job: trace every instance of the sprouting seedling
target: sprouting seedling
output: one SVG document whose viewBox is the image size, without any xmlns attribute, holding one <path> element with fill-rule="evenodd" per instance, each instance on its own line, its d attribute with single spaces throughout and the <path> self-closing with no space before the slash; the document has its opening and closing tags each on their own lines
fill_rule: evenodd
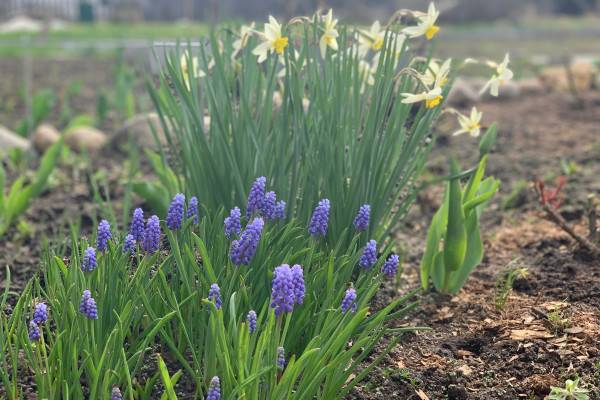
<svg viewBox="0 0 600 400">
<path fill-rule="evenodd" d="M 569 379 L 565 381 L 565 388 L 557 387 L 551 387 L 551 392 L 546 398 L 546 400 L 589 400 L 588 390 L 579 387 L 579 383 L 580 379 L 578 378 L 574 380 Z"/>
<path fill-rule="evenodd" d="M 507 267 L 498 277 L 496 283 L 495 305 L 497 309 L 503 310 L 506 304 L 508 297 L 512 290 L 515 280 L 525 278 L 528 276 L 528 269 L 518 265 L 519 257 L 509 263 Z"/>
<path fill-rule="evenodd" d="M 555 183 L 556 186 L 552 188 L 546 188 L 545 182 L 537 180 L 535 183 L 535 187 L 539 197 L 539 200 L 542 206 L 548 205 L 554 209 L 554 210 L 558 210 L 562 204 L 563 200 L 562 192 L 566 184 L 567 180 L 565 176 L 560 176 L 556 178 Z"/>
</svg>

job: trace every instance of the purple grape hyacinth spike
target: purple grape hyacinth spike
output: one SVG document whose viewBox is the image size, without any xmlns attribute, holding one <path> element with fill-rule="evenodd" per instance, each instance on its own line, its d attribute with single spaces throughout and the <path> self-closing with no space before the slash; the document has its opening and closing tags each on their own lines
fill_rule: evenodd
<svg viewBox="0 0 600 400">
<path fill-rule="evenodd" d="M 225 236 L 229 239 L 239 236 L 241 232 L 241 212 L 238 207 L 234 207 L 230 212 L 229 216 L 225 218 L 224 223 L 224 228 Z"/>
<path fill-rule="evenodd" d="M 96 252 L 94 248 L 92 247 L 88 247 L 85 251 L 83 257 L 82 263 L 81 265 L 82 271 L 86 272 L 90 272 L 94 270 L 97 266 Z"/>
<path fill-rule="evenodd" d="M 157 216 L 153 214 L 148 220 L 146 226 L 142 243 L 142 247 L 145 252 L 152 254 L 158 251 L 160 243 L 160 237 L 161 233 L 160 226 L 160 222 Z"/>
<path fill-rule="evenodd" d="M 265 198 L 266 186 L 266 177 L 262 176 L 256 179 L 253 184 L 251 188 L 248 196 L 247 205 L 246 218 L 249 219 L 252 215 L 252 214 L 261 210 Z"/>
<path fill-rule="evenodd" d="M 388 277 L 393 278 L 396 274 L 398 270 L 399 260 L 399 256 L 395 254 L 391 254 L 385 262 L 383 266 L 382 267 L 382 272 Z"/>
<path fill-rule="evenodd" d="M 129 234 L 128 233 L 124 239 L 122 252 L 125 253 L 133 254 L 135 250 L 135 246 L 136 242 L 133 235 Z"/>
<path fill-rule="evenodd" d="M 359 265 L 364 268 L 370 268 L 376 263 L 377 259 L 377 245 L 375 240 L 370 240 L 367 244 L 359 261 Z"/>
<path fill-rule="evenodd" d="M 29 329 L 28 334 L 30 341 L 37 341 L 40 339 L 41 335 L 40 329 L 37 323 L 34 321 L 33 320 L 29 322 Z"/>
<path fill-rule="evenodd" d="M 247 315 L 247 321 L 249 329 L 249 333 L 251 334 L 255 332 L 257 327 L 257 315 L 255 311 L 254 310 L 250 310 Z"/>
<path fill-rule="evenodd" d="M 345 295 L 342 301 L 341 305 L 341 309 L 344 314 L 349 311 L 354 312 L 355 312 L 357 307 L 356 302 L 356 291 L 354 288 L 350 288 L 346 290 Z"/>
<path fill-rule="evenodd" d="M 133 237 L 137 243 L 142 243 L 144 235 L 145 228 L 144 215 L 142 208 L 136 208 L 133 213 L 133 214 L 130 226 L 130 230 L 129 232 Z"/>
<path fill-rule="evenodd" d="M 292 276 L 294 289 L 294 299 L 295 303 L 301 305 L 303 301 L 305 294 L 305 287 L 303 274 L 303 270 L 301 266 L 296 264 L 291 269 Z"/>
<path fill-rule="evenodd" d="M 107 220 L 103 220 L 98 224 L 97 235 L 97 241 L 96 246 L 99 252 L 105 252 L 108 248 L 108 243 L 112 236 L 110 229 L 110 225 Z"/>
<path fill-rule="evenodd" d="M 371 208 L 369 204 L 363 204 L 360 208 L 354 221 L 354 226 L 357 231 L 365 231 L 368 229 L 370 217 Z"/>
<path fill-rule="evenodd" d="M 313 237 L 324 236 L 327 234 L 328 225 L 329 221 L 330 203 L 329 199 L 322 199 L 315 208 L 313 212 L 309 226 L 309 232 Z"/>
<path fill-rule="evenodd" d="M 238 266 L 241 265 L 248 265 L 252 259 L 256 251 L 264 225 L 264 220 L 258 216 L 251 222 L 241 234 L 240 238 L 232 242 L 230 250 L 230 258 L 233 263 Z"/>
<path fill-rule="evenodd" d="M 281 347 L 281 346 L 277 348 L 277 362 L 276 362 L 278 370 L 283 370 L 285 367 L 286 360 L 285 359 L 285 351 L 284 347 Z"/>
<path fill-rule="evenodd" d="M 84 290 L 81 299 L 79 310 L 80 312 L 90 319 L 98 319 L 97 307 L 96 303 L 89 290 Z"/>
<path fill-rule="evenodd" d="M 122 394 L 119 388 L 115 386 L 115 387 L 112 388 L 111 395 L 111 400 L 121 400 L 123 399 Z"/>
<path fill-rule="evenodd" d="M 275 216 L 277 204 L 277 197 L 274 191 L 268 191 L 265 195 L 263 202 L 260 209 L 263 216 L 268 219 L 271 220 L 275 219 Z"/>
<path fill-rule="evenodd" d="M 208 299 L 214 302 L 216 309 L 220 309 L 222 304 L 220 296 L 220 289 L 217 283 L 211 285 L 209 290 Z"/>
<path fill-rule="evenodd" d="M 179 230 L 182 224 L 184 213 L 185 201 L 185 197 L 182 193 L 177 193 L 173 198 L 169 206 L 167 215 L 166 222 L 167 227 L 171 230 Z"/>
<path fill-rule="evenodd" d="M 47 306 L 46 304 L 42 302 L 35 305 L 33 314 L 33 318 L 32 318 L 35 323 L 39 325 L 44 324 L 48 319 Z"/>
<path fill-rule="evenodd" d="M 291 269 L 288 264 L 283 264 L 274 269 L 272 284 L 271 307 L 275 309 L 275 315 L 278 316 L 283 313 L 287 312 L 288 313 L 292 312 L 295 300 L 294 285 L 294 281 Z"/>
<path fill-rule="evenodd" d="M 218 376 L 214 376 L 211 380 L 208 390 L 206 398 L 206 400 L 220 400 L 221 398 L 221 394 L 220 381 Z"/>
<path fill-rule="evenodd" d="M 278 201 L 275 207 L 274 214 L 274 219 L 284 219 L 286 214 L 286 202 L 282 200 L 281 200 L 279 201 Z"/>
<path fill-rule="evenodd" d="M 198 200 L 196 196 L 192 196 L 190 199 L 188 204 L 186 217 L 189 219 L 189 218 L 193 218 L 193 224 L 198 226 L 199 220 Z"/>
</svg>

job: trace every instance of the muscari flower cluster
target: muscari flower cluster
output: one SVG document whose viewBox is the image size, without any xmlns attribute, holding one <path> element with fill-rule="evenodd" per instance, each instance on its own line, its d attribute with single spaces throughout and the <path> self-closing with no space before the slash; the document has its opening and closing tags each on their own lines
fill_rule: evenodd
<svg viewBox="0 0 600 400">
<path fill-rule="evenodd" d="M 278 316 L 285 312 L 290 313 L 293 311 L 294 304 L 302 304 L 305 292 L 303 273 L 301 266 L 295 264 L 292 268 L 287 264 L 283 264 L 275 268 L 273 275 L 271 301 L 271 306 L 275 311 L 275 315 Z"/>
<path fill-rule="evenodd" d="M 121 400 L 123 399 L 122 394 L 119 388 L 117 387 L 113 387 L 111 393 L 111 400 Z"/>
<path fill-rule="evenodd" d="M 241 234 L 239 239 L 233 241 L 230 250 L 230 260 L 236 265 L 248 265 L 255 254 L 262 232 L 264 225 L 264 220 L 258 216 L 251 222 Z"/>
<path fill-rule="evenodd" d="M 251 334 L 255 332 L 257 327 L 257 315 L 255 311 L 254 310 L 250 310 L 247 315 L 247 321 L 249 329 L 249 333 Z"/>
<path fill-rule="evenodd" d="M 276 363 L 277 367 L 279 370 L 283 370 L 284 369 L 286 360 L 285 359 L 285 351 L 284 347 L 281 347 L 281 346 L 277 348 L 277 359 Z"/>
<path fill-rule="evenodd" d="M 365 247 L 362 255 L 359 260 L 359 265 L 364 268 L 370 268 L 376 263 L 377 259 L 377 245 L 375 240 L 370 240 Z"/>
<path fill-rule="evenodd" d="M 209 290 L 208 299 L 214 302 L 216 309 L 220 309 L 222 304 L 220 296 L 220 289 L 219 287 L 216 283 L 211 285 Z"/>
<path fill-rule="evenodd" d="M 369 204 L 365 204 L 361 206 L 353 223 L 357 231 L 363 231 L 367 230 L 369 225 L 370 215 L 371 208 Z"/>
<path fill-rule="evenodd" d="M 97 266 L 96 252 L 94 248 L 92 247 L 88 247 L 85 251 L 83 256 L 83 260 L 81 266 L 82 271 L 86 272 L 90 272 L 94 270 Z"/>
<path fill-rule="evenodd" d="M 390 277 L 390 278 L 395 276 L 397 272 L 398 268 L 399 260 L 399 256 L 395 254 L 391 254 L 386 261 L 382 267 L 382 271 L 386 276 Z"/>
<path fill-rule="evenodd" d="M 131 234 L 137 243 L 141 243 L 143 239 L 145 227 L 144 216 L 143 210 L 140 208 L 136 208 L 133 213 L 133 216 L 131 221 L 129 234 Z"/>
<path fill-rule="evenodd" d="M 354 312 L 355 312 L 357 308 L 356 300 L 357 294 L 356 296 L 356 291 L 354 288 L 350 288 L 346 290 L 345 295 L 342 301 L 341 305 L 341 309 L 344 314 L 349 311 Z"/>
<path fill-rule="evenodd" d="M 95 300 L 91 295 L 90 290 L 84 290 L 81 299 L 79 310 L 80 312 L 90 319 L 98 319 L 97 306 Z"/>
<path fill-rule="evenodd" d="M 98 251 L 103 252 L 108 249 L 108 243 L 112 236 L 110 229 L 110 223 L 106 220 L 102 220 L 99 224 L 97 230 L 97 241 L 96 246 Z"/>
<path fill-rule="evenodd" d="M 136 242 L 134 236 L 131 234 L 127 234 L 124 239 L 123 249 L 123 253 L 128 253 L 132 254 L 135 250 L 135 246 Z"/>
<path fill-rule="evenodd" d="M 160 226 L 160 222 L 157 216 L 153 215 L 147 221 L 143 236 L 142 243 L 142 248 L 146 253 L 152 254 L 159 250 L 160 243 L 160 237 L 161 233 Z"/>
<path fill-rule="evenodd" d="M 330 201 L 327 199 L 322 199 L 318 204 L 314 210 L 310 221 L 309 228 L 309 232 L 313 237 L 324 236 L 326 235 L 328 227 L 330 207 Z"/>
<path fill-rule="evenodd" d="M 184 214 L 185 202 L 185 196 L 180 193 L 175 195 L 170 204 L 167 215 L 166 219 L 166 223 L 167 227 L 171 230 L 177 230 L 181 228 L 182 223 Z"/>
<path fill-rule="evenodd" d="M 40 325 L 44 324 L 48 320 L 47 305 L 44 303 L 38 303 L 34 308 L 33 317 L 29 323 L 29 327 L 28 336 L 31 341 L 38 341 L 41 336 Z"/>
<path fill-rule="evenodd" d="M 193 219 L 193 224 L 196 225 L 200 222 L 199 221 L 198 200 L 196 196 L 192 196 L 189 201 L 186 216 L 188 219 L 191 218 Z"/>
<path fill-rule="evenodd" d="M 254 214 L 259 214 L 269 220 L 283 219 L 285 215 L 286 202 L 282 200 L 277 202 L 277 194 L 273 191 L 266 192 L 266 178 L 263 175 L 255 180 L 251 188 L 248 196 L 247 205 L 246 218 L 250 218 Z"/>
<path fill-rule="evenodd" d="M 218 376 L 214 376 L 211 380 L 209 386 L 208 391 L 206 396 L 206 400 L 220 400 L 221 396 L 220 381 Z"/>
<path fill-rule="evenodd" d="M 225 218 L 224 222 L 224 226 L 225 236 L 229 239 L 239 236 L 242 228 L 241 223 L 241 212 L 238 207 L 234 207 L 230 212 L 229 216 Z"/>
</svg>

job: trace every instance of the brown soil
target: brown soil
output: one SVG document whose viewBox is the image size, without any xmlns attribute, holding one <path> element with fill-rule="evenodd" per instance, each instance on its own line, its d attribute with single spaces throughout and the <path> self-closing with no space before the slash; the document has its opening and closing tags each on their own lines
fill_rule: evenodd
<svg viewBox="0 0 600 400">
<path fill-rule="evenodd" d="M 485 257 L 462 291 L 455 298 L 433 293 L 422 294 L 420 311 L 398 325 L 429 326 L 431 331 L 407 335 L 369 379 L 353 391 L 348 399 L 543 399 L 552 386 L 563 386 L 566 379 L 580 377 L 584 387 L 591 391 L 590 399 L 600 399 L 600 261 L 577 247 L 569 236 L 544 218 L 532 189 L 524 191 L 516 209 L 502 210 L 500 205 L 518 179 L 548 178 L 561 174 L 560 159 L 576 162 L 576 172 L 568 177 L 562 214 L 584 236 L 587 232 L 585 213 L 586 196 L 590 193 L 600 196 L 600 133 L 598 129 L 600 110 L 597 106 L 600 94 L 586 95 L 586 109 L 573 109 L 567 100 L 555 94 L 480 105 L 486 121 L 498 121 L 500 129 L 497 147 L 489 162 L 488 172 L 501 179 L 503 188 L 484 216 Z M 418 268 L 428 223 L 440 200 L 440 188 L 430 188 L 420 198 L 420 204 L 407 219 L 409 223 L 398 236 L 398 241 L 409 251 L 400 289 L 388 288 L 389 294 L 419 285 Z M 448 153 L 458 153 L 474 162 L 477 150 L 468 137 L 448 138 L 440 142 L 432 163 L 432 170 L 441 173 Z M 528 277 L 516 280 L 502 310 L 496 306 L 497 286 L 509 265 L 527 268 Z"/>
</svg>

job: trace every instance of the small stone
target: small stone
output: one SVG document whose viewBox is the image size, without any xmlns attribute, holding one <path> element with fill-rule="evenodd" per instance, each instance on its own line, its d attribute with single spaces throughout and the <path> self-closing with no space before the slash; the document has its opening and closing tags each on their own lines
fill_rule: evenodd
<svg viewBox="0 0 600 400">
<path fill-rule="evenodd" d="M 68 146 L 73 150 L 77 151 L 81 151 L 85 150 L 92 153 L 100 150 L 106 143 L 108 139 L 103 132 L 95 128 L 82 126 L 75 128 L 66 134 L 65 141 Z"/>
<path fill-rule="evenodd" d="M 536 95 L 544 93 L 546 89 L 542 83 L 538 78 L 529 78 L 517 81 L 522 95 Z"/>
<path fill-rule="evenodd" d="M 15 149 L 28 150 L 30 147 L 30 142 L 24 138 L 15 133 L 0 125 L 0 156 L 4 156 L 9 150 Z"/>
<path fill-rule="evenodd" d="M 60 134 L 58 130 L 53 126 L 49 124 L 40 124 L 36 129 L 33 135 L 32 140 L 34 147 L 38 153 L 42 154 L 52 145 L 57 142 L 60 138 Z"/>
<path fill-rule="evenodd" d="M 474 104 L 478 99 L 478 92 L 474 87 L 472 82 L 461 78 L 457 78 L 454 82 L 448 94 L 447 103 L 454 107 L 468 107 Z"/>
</svg>

